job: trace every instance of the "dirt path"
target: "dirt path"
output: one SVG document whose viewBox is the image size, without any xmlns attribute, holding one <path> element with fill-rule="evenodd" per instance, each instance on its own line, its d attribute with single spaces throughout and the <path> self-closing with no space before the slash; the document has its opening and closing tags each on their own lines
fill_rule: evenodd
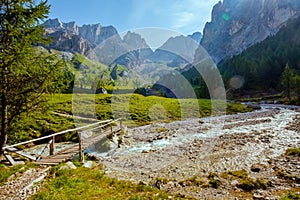
<svg viewBox="0 0 300 200">
<path fill-rule="evenodd" d="M 43 180 L 46 175 L 47 172 L 50 168 L 51 167 L 41 166 L 37 168 L 31 168 L 26 171 L 22 174 L 16 174 L 12 175 L 6 183 L 2 186 L 0 186 L 0 200 L 20 200 L 27 199 L 31 196 L 35 194 L 40 188 L 40 184 L 37 184 L 42 180 Z"/>
</svg>

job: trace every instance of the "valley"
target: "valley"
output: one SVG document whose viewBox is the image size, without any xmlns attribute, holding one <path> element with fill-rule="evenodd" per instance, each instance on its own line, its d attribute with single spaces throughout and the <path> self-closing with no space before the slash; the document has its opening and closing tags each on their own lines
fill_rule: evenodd
<svg viewBox="0 0 300 200">
<path fill-rule="evenodd" d="M 22 0 L 13 1 L 9 0 L 0 3 L 0 200 L 13 199 L 126 199 L 131 200 L 160 199 L 296 200 L 300 198 L 300 2 L 295 0 L 225 0 L 217 2 L 212 6 L 212 2 L 157 0 L 142 4 L 132 0 L 113 2 L 96 1 L 92 3 L 83 3 L 76 0 L 69 5 L 65 2 Z M 38 160 L 56 153 L 56 162 L 37 164 Z M 204 16 L 209 8 L 210 20 L 201 25 L 198 21 Z M 72 147 L 65 160 L 59 150 Z M 102 124 L 109 120 L 108 126 Z"/>
</svg>

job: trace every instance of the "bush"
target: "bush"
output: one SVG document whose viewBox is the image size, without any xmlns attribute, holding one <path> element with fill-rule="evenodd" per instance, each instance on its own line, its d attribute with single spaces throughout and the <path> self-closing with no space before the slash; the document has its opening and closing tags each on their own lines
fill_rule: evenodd
<svg viewBox="0 0 300 200">
<path fill-rule="evenodd" d="M 286 155 L 295 156 L 296 156 L 300 157 L 300 147 L 296 148 L 290 148 L 286 150 Z"/>
<path fill-rule="evenodd" d="M 280 200 L 300 200 L 300 195 L 299 194 L 289 193 L 288 194 L 280 198 Z"/>
<path fill-rule="evenodd" d="M 270 182 L 265 180 L 261 178 L 259 178 L 256 180 L 254 180 L 248 176 L 248 173 L 244 170 L 239 170 L 235 171 L 232 171 L 224 173 L 224 176 L 228 177 L 232 176 L 238 178 L 239 180 L 239 184 L 238 182 L 237 187 L 242 189 L 245 191 L 251 191 L 257 189 L 267 189 L 271 184 Z"/>
<path fill-rule="evenodd" d="M 209 178 L 209 182 L 210 186 L 216 189 L 220 186 L 221 183 L 217 174 L 213 173 L 210 173 L 208 177 Z"/>
</svg>

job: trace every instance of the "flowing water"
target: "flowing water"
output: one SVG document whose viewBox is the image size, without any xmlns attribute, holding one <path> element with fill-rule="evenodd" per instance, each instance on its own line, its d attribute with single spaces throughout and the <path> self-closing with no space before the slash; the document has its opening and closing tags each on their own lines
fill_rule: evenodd
<svg viewBox="0 0 300 200">
<path fill-rule="evenodd" d="M 249 113 L 244 113 L 228 116 L 223 116 L 203 118 L 201 119 L 205 124 L 208 130 L 200 130 L 196 129 L 202 126 L 198 123 L 199 119 L 190 119 L 180 122 L 175 122 L 168 124 L 160 124 L 159 126 L 167 127 L 170 130 L 175 130 L 172 136 L 149 142 L 145 141 L 133 142 L 133 144 L 121 146 L 121 148 L 117 148 L 117 141 L 110 142 L 110 148 L 108 148 L 104 151 L 97 151 L 96 145 L 97 146 L 103 147 L 103 140 L 98 143 L 93 147 L 88 149 L 89 153 L 98 157 L 105 157 L 103 158 L 118 156 L 122 156 L 150 151 L 154 151 L 169 147 L 182 145 L 191 143 L 197 139 L 202 139 L 216 137 L 221 135 L 237 133 L 244 133 L 249 134 L 255 131 L 272 130 L 278 133 L 281 131 L 288 131 L 284 129 L 296 114 L 294 110 L 287 109 L 283 106 L 269 105 L 263 105 L 262 110 Z M 131 132 L 137 131 L 140 134 L 150 134 L 146 131 L 151 126 L 146 126 L 133 129 Z M 264 115 L 260 115 L 261 113 L 265 113 L 275 108 L 281 110 L 274 116 L 269 116 L 269 114 Z M 222 123 L 222 127 L 214 128 L 216 123 Z M 228 125 L 234 126 L 234 128 L 226 129 Z M 267 121 L 264 123 L 255 123 L 258 121 Z M 287 107 L 290 108 L 298 108 L 296 107 Z"/>
</svg>

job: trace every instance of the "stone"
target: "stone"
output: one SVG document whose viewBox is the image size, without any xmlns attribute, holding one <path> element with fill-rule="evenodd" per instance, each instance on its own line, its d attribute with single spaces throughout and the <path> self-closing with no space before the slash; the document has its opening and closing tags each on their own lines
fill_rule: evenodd
<svg viewBox="0 0 300 200">
<path fill-rule="evenodd" d="M 254 193 L 253 195 L 253 199 L 256 200 L 264 200 L 265 199 L 264 195 L 258 193 Z"/>
<path fill-rule="evenodd" d="M 62 166 L 58 169 L 61 170 L 69 170 L 70 168 L 69 167 L 64 165 L 65 166 Z"/>
<path fill-rule="evenodd" d="M 238 180 L 233 180 L 233 182 L 232 180 L 230 184 L 233 186 L 235 186 L 240 182 Z"/>
<path fill-rule="evenodd" d="M 95 162 L 91 161 L 87 161 L 82 165 L 87 168 L 92 168 L 96 166 Z"/>
<path fill-rule="evenodd" d="M 70 168 L 71 169 L 77 169 L 77 167 L 70 161 L 69 160 L 66 164 L 66 166 Z"/>
</svg>

